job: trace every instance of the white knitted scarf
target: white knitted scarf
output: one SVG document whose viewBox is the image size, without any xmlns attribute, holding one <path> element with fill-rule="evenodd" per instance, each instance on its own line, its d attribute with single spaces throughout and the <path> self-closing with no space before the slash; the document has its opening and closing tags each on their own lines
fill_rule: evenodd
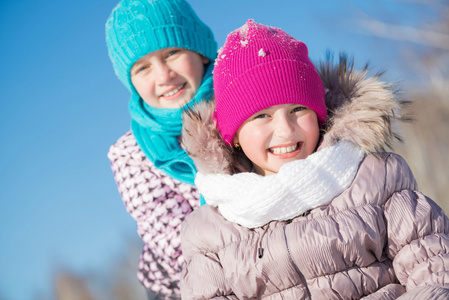
<svg viewBox="0 0 449 300">
<path fill-rule="evenodd" d="M 207 174 L 197 173 L 195 183 L 207 204 L 218 207 L 221 214 L 228 220 L 249 228 L 260 227 L 274 220 L 288 220 L 317 207 L 329 204 L 333 198 L 345 190 L 352 182 L 365 152 L 360 148 L 348 142 L 338 142 L 337 144 L 319 151 L 310 155 L 305 159 L 290 162 L 282 166 L 277 174 L 263 177 L 255 173 L 241 173 L 232 175 L 222 174 Z"/>
</svg>

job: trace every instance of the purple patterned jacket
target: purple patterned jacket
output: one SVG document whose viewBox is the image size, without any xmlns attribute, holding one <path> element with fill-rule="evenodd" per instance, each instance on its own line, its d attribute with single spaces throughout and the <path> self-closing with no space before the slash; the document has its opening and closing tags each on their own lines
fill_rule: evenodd
<svg viewBox="0 0 449 300">
<path fill-rule="evenodd" d="M 180 299 L 180 282 L 182 267 L 184 260 L 181 253 L 180 227 L 186 216 L 200 205 L 199 196 L 196 187 L 179 181 L 170 177 L 160 170 L 155 168 L 153 164 L 146 157 L 137 144 L 134 136 L 131 132 L 127 132 L 114 144 L 110 148 L 108 155 L 117 185 L 127 211 L 137 221 L 137 231 L 145 244 L 141 254 L 138 270 L 138 278 L 147 290 L 152 291 L 160 297 L 166 299 Z"/>
</svg>

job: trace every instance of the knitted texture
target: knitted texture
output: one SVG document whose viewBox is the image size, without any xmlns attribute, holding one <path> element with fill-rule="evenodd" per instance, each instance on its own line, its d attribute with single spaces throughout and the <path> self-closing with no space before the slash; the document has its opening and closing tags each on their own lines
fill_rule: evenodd
<svg viewBox="0 0 449 300">
<path fill-rule="evenodd" d="M 199 191 L 204 197 L 207 204 L 218 207 L 221 214 L 228 220 L 249 228 L 260 227 L 274 220 L 289 220 L 316 207 L 329 204 L 332 199 L 348 187 L 352 182 L 365 153 L 363 149 L 348 142 L 341 142 L 312 154 L 305 159 L 293 161 L 282 166 L 277 174 L 269 176 L 261 176 L 255 173 L 240 173 L 232 175 L 222 174 L 206 174 L 198 173 L 195 182 Z"/>
<path fill-rule="evenodd" d="M 175 47 L 183 48 L 197 52 L 212 60 L 215 58 L 217 46 L 214 36 L 210 28 L 201 21 L 188 3 L 183 0 L 122 0 L 113 10 L 106 23 L 106 41 L 110 58 L 117 76 L 130 91 L 134 92 L 130 77 L 131 68 L 137 60 L 151 52 L 166 48 Z"/>
<path fill-rule="evenodd" d="M 181 272 L 184 260 L 181 250 L 180 228 L 184 218 L 200 205 L 199 196 L 196 187 L 179 181 L 168 176 L 163 172 L 155 167 L 148 159 L 137 144 L 133 135 L 129 132 L 117 141 L 110 149 L 108 155 L 117 185 L 127 211 L 137 221 L 137 231 L 145 244 L 140 257 L 137 277 L 145 288 L 157 294 L 159 299 L 180 299 L 180 286 Z"/>
<path fill-rule="evenodd" d="M 252 115 L 259 111 L 275 105 L 295 103 L 306 106 L 315 111 L 318 117 L 320 124 L 324 124 L 327 114 L 324 97 L 325 93 L 323 84 L 314 66 L 308 56 L 308 50 L 306 45 L 280 29 L 256 23 L 249 19 L 245 25 L 229 34 L 223 47 L 219 51 L 214 70 L 214 87 L 216 102 L 215 120 L 224 141 L 231 145 L 236 132 L 243 122 Z"/>
</svg>

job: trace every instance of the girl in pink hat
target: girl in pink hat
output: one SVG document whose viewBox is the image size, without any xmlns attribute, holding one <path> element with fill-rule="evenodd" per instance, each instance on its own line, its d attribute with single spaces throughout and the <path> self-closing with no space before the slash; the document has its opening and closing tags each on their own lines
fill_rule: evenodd
<svg viewBox="0 0 449 300">
<path fill-rule="evenodd" d="M 397 101 L 390 85 L 380 82 L 378 77 L 368 77 L 366 71 L 356 72 L 343 56 L 338 66 L 329 61 L 321 65 L 318 72 L 309 59 L 306 45 L 279 29 L 262 25 L 249 20 L 244 26 L 229 34 L 215 64 L 214 75 L 215 103 L 201 103 L 184 113 L 183 142 L 187 152 L 193 159 L 198 170 L 195 183 L 207 203 L 188 216 L 182 227 L 182 250 L 186 260 L 181 286 L 182 299 L 447 299 L 449 279 L 449 220 L 440 207 L 420 192 L 410 169 L 405 161 L 397 154 L 385 152 L 398 137 L 391 122 L 404 119 L 398 112 L 403 103 Z"/>
</svg>

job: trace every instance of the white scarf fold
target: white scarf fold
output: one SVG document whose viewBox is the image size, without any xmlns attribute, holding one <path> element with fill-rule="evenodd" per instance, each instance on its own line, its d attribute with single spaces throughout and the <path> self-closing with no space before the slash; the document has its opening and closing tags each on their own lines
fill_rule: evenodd
<svg viewBox="0 0 449 300">
<path fill-rule="evenodd" d="M 195 183 L 207 204 L 218 207 L 221 214 L 228 220 L 249 228 L 260 227 L 274 220 L 288 220 L 317 207 L 329 204 L 333 198 L 345 190 L 352 182 L 357 172 L 359 165 L 365 154 L 364 150 L 348 142 L 341 141 L 330 147 L 321 150 L 310 155 L 305 159 L 293 161 L 282 166 L 277 174 L 263 177 L 255 173 L 241 173 L 232 175 L 222 174 L 207 174 L 197 173 Z"/>
</svg>

